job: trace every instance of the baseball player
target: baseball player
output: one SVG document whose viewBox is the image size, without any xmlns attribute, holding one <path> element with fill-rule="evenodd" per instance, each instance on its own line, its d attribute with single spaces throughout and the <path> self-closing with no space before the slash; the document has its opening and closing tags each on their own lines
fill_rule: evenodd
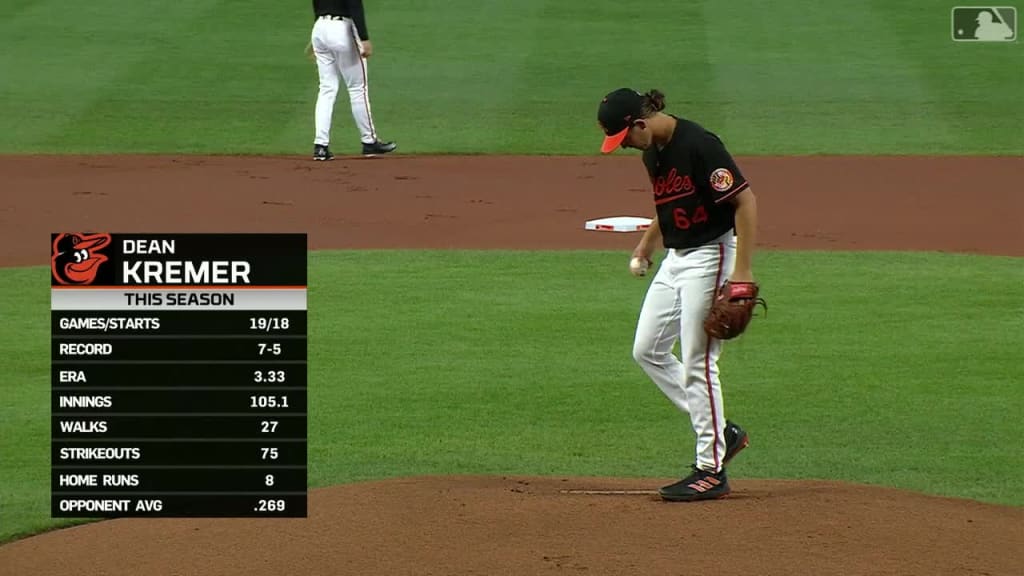
<svg viewBox="0 0 1024 576">
<path fill-rule="evenodd" d="M 340 79 L 346 84 L 353 117 L 361 135 L 362 153 L 368 156 L 393 152 L 397 146 L 394 142 L 379 141 L 372 116 L 368 92 L 366 59 L 371 56 L 373 48 L 369 39 L 362 0 L 312 0 L 315 17 L 309 48 L 315 56 L 319 74 L 319 91 L 315 109 L 314 160 L 326 161 L 333 158 L 329 146 L 332 117 Z"/>
<path fill-rule="evenodd" d="M 620 147 L 643 150 L 642 158 L 653 186 L 655 217 L 633 252 L 630 267 L 634 274 L 644 274 L 658 243 L 666 249 L 665 256 L 648 289 L 638 319 L 632 357 L 676 407 L 689 415 L 696 438 L 696 460 L 691 473 L 680 481 L 659 489 L 664 500 L 687 501 L 721 498 L 730 492 L 725 465 L 749 443 L 746 431 L 725 419 L 718 363 L 722 341 L 706 336 L 703 323 L 716 296 L 725 282 L 753 283 L 751 260 L 754 250 L 757 215 L 755 195 L 718 136 L 692 121 L 663 112 L 665 95 L 655 89 L 645 94 L 624 87 L 608 94 L 599 105 L 598 120 L 606 136 L 600 151 L 606 154 Z M 672 353 L 676 340 L 680 343 L 680 359 Z"/>
</svg>

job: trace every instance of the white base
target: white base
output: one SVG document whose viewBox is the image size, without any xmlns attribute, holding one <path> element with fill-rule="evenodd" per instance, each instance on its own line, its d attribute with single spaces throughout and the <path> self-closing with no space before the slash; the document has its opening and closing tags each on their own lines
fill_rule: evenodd
<svg viewBox="0 0 1024 576">
<path fill-rule="evenodd" d="M 620 232 L 632 232 L 647 230 L 652 222 L 651 218 L 628 216 L 615 216 L 585 221 L 585 230 Z"/>
</svg>

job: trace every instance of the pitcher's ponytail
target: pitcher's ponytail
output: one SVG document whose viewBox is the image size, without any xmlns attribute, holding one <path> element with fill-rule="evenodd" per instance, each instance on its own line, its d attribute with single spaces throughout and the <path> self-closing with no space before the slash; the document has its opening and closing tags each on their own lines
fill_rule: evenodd
<svg viewBox="0 0 1024 576">
<path fill-rule="evenodd" d="M 648 117 L 665 109 L 665 94 L 656 89 L 652 89 L 642 96 L 644 99 L 642 108 L 644 117 Z"/>
</svg>

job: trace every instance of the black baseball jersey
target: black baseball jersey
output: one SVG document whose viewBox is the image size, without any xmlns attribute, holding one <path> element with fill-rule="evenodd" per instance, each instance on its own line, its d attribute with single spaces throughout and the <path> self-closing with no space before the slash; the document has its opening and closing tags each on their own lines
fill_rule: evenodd
<svg viewBox="0 0 1024 576">
<path fill-rule="evenodd" d="M 365 41 L 369 39 L 368 31 L 366 24 L 365 13 L 362 0 L 313 0 L 313 10 L 316 17 L 327 15 L 341 16 L 351 18 L 355 26 L 360 40 Z"/>
<path fill-rule="evenodd" d="M 749 186 L 733 159 L 718 136 L 694 122 L 673 116 L 678 121 L 671 139 L 660 151 L 655 145 L 644 152 L 643 159 L 653 186 L 654 200 L 665 248 L 689 248 L 702 245 L 733 229 L 735 225 L 735 207 L 727 201 Z"/>
</svg>

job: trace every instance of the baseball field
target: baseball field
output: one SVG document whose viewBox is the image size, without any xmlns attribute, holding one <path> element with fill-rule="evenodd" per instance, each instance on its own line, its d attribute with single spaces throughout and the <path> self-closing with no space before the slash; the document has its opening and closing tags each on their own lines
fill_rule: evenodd
<svg viewBox="0 0 1024 576">
<path fill-rule="evenodd" d="M 311 161 L 317 69 L 303 53 L 313 19 L 308 2 L 185 0 L 161 5 L 113 0 L 70 5 L 49 0 L 6 0 L 0 11 L 0 575 L 275 574 L 1017 574 L 1024 563 L 1024 194 L 1024 54 L 1020 43 L 953 42 L 949 3 L 894 1 L 618 3 L 573 0 L 365 2 L 375 53 L 369 61 L 370 97 L 379 134 L 400 144 L 396 155 L 363 159 L 344 94 L 335 108 L 331 163 Z M 123 232 L 304 232 L 309 234 L 309 518 L 296 520 L 119 519 L 96 522 L 50 519 L 49 233 L 72 230 Z M 638 235 L 584 231 L 585 220 L 612 215 L 652 216 L 650 185 L 636 152 L 600 156 L 599 97 L 618 86 L 664 90 L 670 112 L 698 121 L 724 138 L 758 198 L 760 225 L 754 272 L 770 309 L 724 350 L 721 364 L 726 413 L 750 432 L 751 444 L 728 468 L 734 493 L 719 502 L 661 503 L 654 490 L 684 474 L 694 451 L 688 423 L 631 359 L 633 330 L 649 280 L 629 275 L 627 262 Z"/>
</svg>

